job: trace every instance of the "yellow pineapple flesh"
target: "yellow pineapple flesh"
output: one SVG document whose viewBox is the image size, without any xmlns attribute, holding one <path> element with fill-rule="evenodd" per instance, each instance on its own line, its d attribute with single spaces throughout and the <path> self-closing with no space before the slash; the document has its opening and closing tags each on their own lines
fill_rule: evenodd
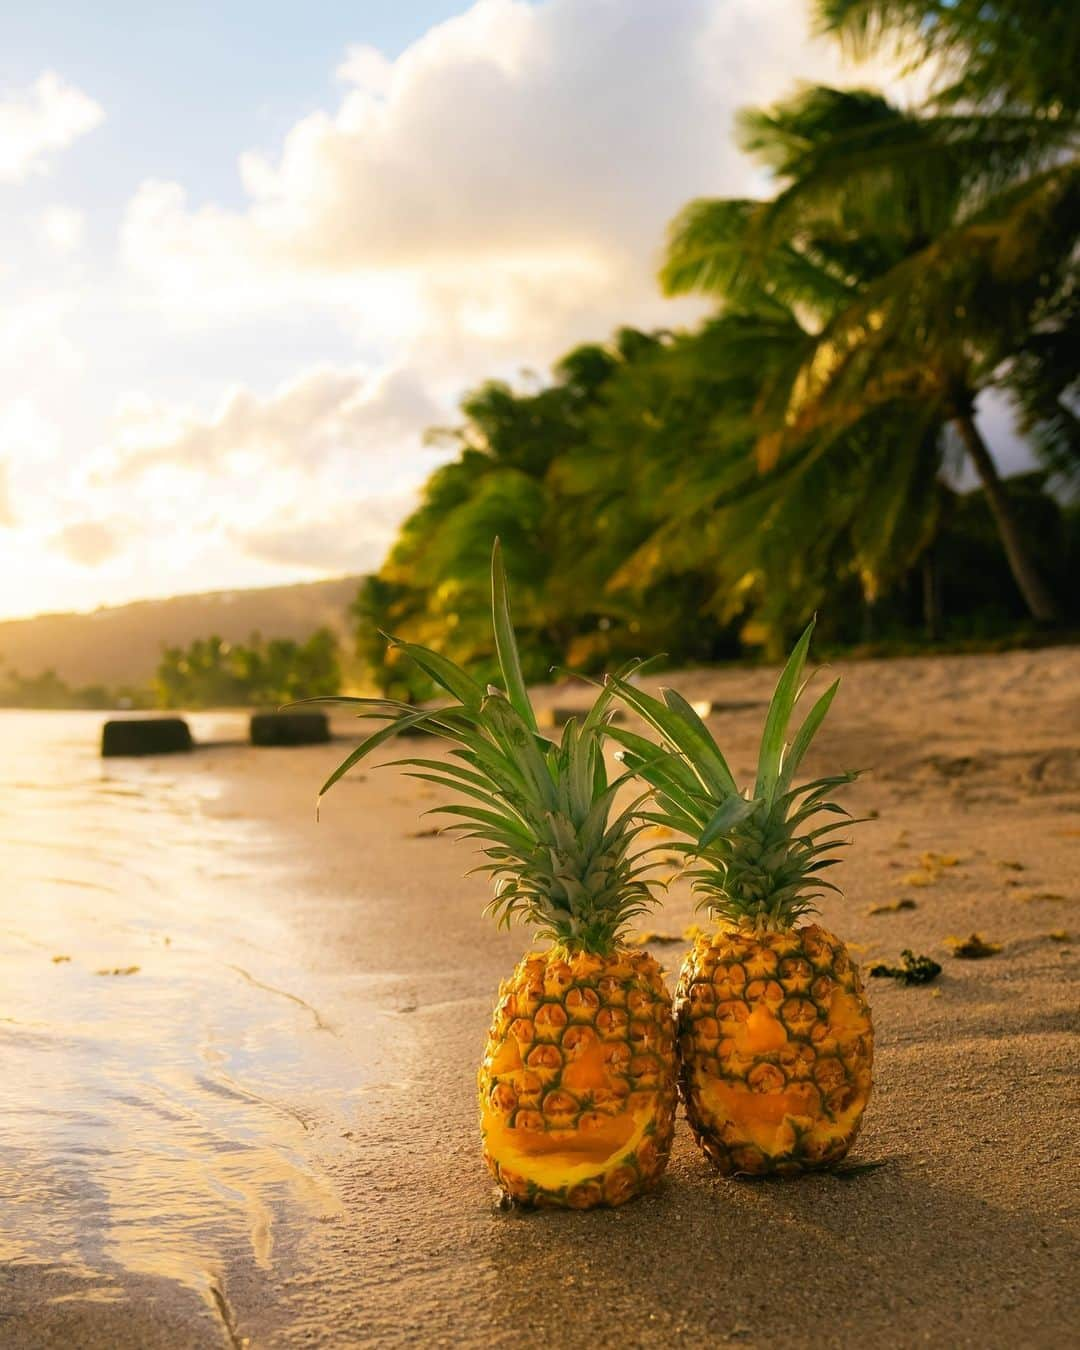
<svg viewBox="0 0 1080 1350">
<path fill-rule="evenodd" d="M 718 925 L 713 935 L 699 936 L 684 963 L 676 995 L 682 1090 L 688 1117 L 701 1147 L 726 1175 L 789 1173 L 836 1163 L 855 1139 L 871 1091 L 873 1040 L 870 1012 L 856 968 L 841 940 L 807 919 L 825 893 L 840 889 L 821 875 L 839 861 L 837 833 L 852 821 L 847 811 L 829 798 L 856 776 L 848 771 L 798 783 L 796 773 L 837 692 L 838 680 L 819 697 L 789 740 L 789 723 L 806 686 L 803 675 L 813 628 L 812 622 L 800 637 L 777 683 L 765 718 L 755 779 L 740 789 L 713 735 L 688 702 L 673 690 L 663 690 L 662 702 L 618 678 L 611 681 L 619 697 L 661 735 L 662 756 L 636 733 L 611 727 L 608 734 L 623 745 L 623 761 L 652 787 L 656 807 L 647 818 L 686 837 L 675 845 L 693 864 L 688 874 L 700 903 Z"/>
<path fill-rule="evenodd" d="M 478 1077 L 481 1127 L 485 1162 L 504 1191 L 521 1203 L 545 1207 L 591 1208 L 600 1205 L 617 1206 L 654 1187 L 662 1175 L 671 1146 L 676 1102 L 675 1042 L 671 1000 L 656 961 L 647 954 L 618 947 L 605 956 L 555 947 L 544 953 L 527 955 L 502 988 Z"/>
<path fill-rule="evenodd" d="M 732 924 L 697 940 L 682 969 L 676 996 L 684 1098 L 688 1119 L 700 1146 L 725 1175 L 758 1175 L 794 1172 L 833 1164 L 845 1155 L 857 1134 L 871 1092 L 873 1043 L 870 1015 L 858 972 L 842 942 L 818 925 L 771 931 Z"/>
<path fill-rule="evenodd" d="M 501 686 L 480 681 L 440 653 L 400 639 L 390 639 L 451 701 L 420 709 L 388 699 L 357 698 L 362 717 L 383 723 L 351 752 L 324 783 L 320 796 L 369 755 L 401 733 L 422 729 L 450 744 L 448 755 L 409 754 L 393 763 L 452 794 L 455 800 L 432 809 L 451 818 L 446 828 L 478 842 L 486 861 L 478 868 L 495 882 L 487 910 L 504 927 L 519 919 L 552 944 L 548 952 L 526 956 L 502 991 L 478 1078 L 485 1162 L 507 1195 L 526 1204 L 580 1208 L 621 1204 L 657 1183 L 668 1158 L 677 1096 L 673 1007 L 655 960 L 624 945 L 628 923 L 655 904 L 651 849 L 639 847 L 641 798 L 616 804 L 629 772 L 610 780 L 604 750 L 614 691 L 603 688 L 581 719 L 568 720 L 556 741 L 541 733 L 525 682 L 511 619 L 505 570 L 497 540 L 492 553 L 492 622 Z M 631 661 L 623 670 L 631 675 L 642 663 Z"/>
</svg>

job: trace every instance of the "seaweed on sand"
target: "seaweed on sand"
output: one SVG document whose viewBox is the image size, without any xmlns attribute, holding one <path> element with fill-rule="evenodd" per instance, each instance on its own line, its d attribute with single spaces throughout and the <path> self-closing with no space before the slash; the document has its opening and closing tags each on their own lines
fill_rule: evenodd
<svg viewBox="0 0 1080 1350">
<path fill-rule="evenodd" d="M 916 985 L 928 983 L 936 978 L 941 973 L 942 965 L 925 955 L 916 956 L 911 949 L 904 949 L 901 954 L 903 967 L 889 966 L 883 963 L 876 964 L 869 969 L 870 977 L 883 977 L 894 978 L 907 985 Z"/>
</svg>

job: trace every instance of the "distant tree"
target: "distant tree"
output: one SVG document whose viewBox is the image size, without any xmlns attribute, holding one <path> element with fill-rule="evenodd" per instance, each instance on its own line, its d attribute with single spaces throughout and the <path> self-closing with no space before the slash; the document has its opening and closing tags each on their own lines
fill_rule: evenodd
<svg viewBox="0 0 1080 1350">
<path fill-rule="evenodd" d="M 128 686 L 113 688 L 100 684 L 72 687 L 51 668 L 34 676 L 24 676 L 12 669 L 0 670 L 0 707 L 35 709 L 99 709 L 145 707 L 151 704 L 150 691 L 144 688 Z"/>
<path fill-rule="evenodd" d="M 74 692 L 58 675 L 53 668 L 31 677 L 23 676 L 12 670 L 5 671 L 0 684 L 0 706 L 24 708 L 57 709 L 75 706 L 73 702 Z"/>
<path fill-rule="evenodd" d="M 340 691 L 341 675 L 338 642 L 332 631 L 322 627 L 302 643 L 289 639 L 264 640 L 254 633 L 247 644 L 230 644 L 216 635 L 193 641 L 187 648 L 165 647 L 158 668 L 156 686 L 159 705 L 168 708 L 267 705 L 278 706 L 300 698 L 332 696 Z"/>
</svg>

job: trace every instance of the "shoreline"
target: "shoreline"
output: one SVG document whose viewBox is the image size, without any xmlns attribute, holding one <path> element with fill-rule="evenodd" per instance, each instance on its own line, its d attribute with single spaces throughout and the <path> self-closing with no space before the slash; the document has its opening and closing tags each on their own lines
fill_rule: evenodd
<svg viewBox="0 0 1080 1350">
<path fill-rule="evenodd" d="M 826 644 L 822 664 L 842 669 L 866 664 L 928 661 L 934 663 L 956 659 L 989 657 L 1018 653 L 1080 650 L 1080 629 L 1034 630 L 996 636 L 944 639 L 932 644 L 905 638 L 875 639 L 831 650 Z M 60 706 L 35 706 L 0 703 L 0 713 L 79 713 L 122 716 L 247 717 L 256 712 L 274 712 L 280 710 L 271 704 L 217 705 L 193 708 L 174 708 L 151 704 L 136 706 L 90 706 L 76 703 Z M 657 672 L 657 681 L 677 684 L 704 676 L 721 680 L 734 674 L 771 672 L 776 663 L 759 653 L 748 654 L 691 666 L 676 666 Z M 551 681 L 532 690 L 533 699 L 539 707 L 592 677 L 583 676 Z"/>
<path fill-rule="evenodd" d="M 313 1210 L 298 1203 L 296 1186 L 266 1190 L 264 1245 L 253 1218 L 223 1247 L 206 1235 L 204 1290 L 121 1268 L 118 1297 L 108 1304 L 75 1296 L 62 1266 L 13 1276 L 0 1258 L 0 1344 L 114 1346 L 222 1344 L 510 1345 L 528 1338 L 566 1347 L 736 1344 L 758 1348 L 1060 1345 L 1080 1318 L 1074 1275 L 1080 1247 L 1070 1196 L 1074 1126 L 1067 1095 L 1076 1060 L 1080 649 L 1031 652 L 844 664 L 841 690 L 809 771 L 864 764 L 869 770 L 845 799 L 862 823 L 838 879 L 847 896 L 824 904 L 822 918 L 865 966 L 910 946 L 942 962 L 943 976 L 924 988 L 867 980 L 877 1031 L 876 1089 L 850 1162 L 879 1167 L 781 1182 L 724 1182 L 695 1148 L 681 1112 L 670 1169 L 658 1191 L 621 1209 L 580 1214 L 501 1212 L 479 1155 L 473 1080 L 497 987 L 529 944 L 524 932 L 498 933 L 482 913 L 485 897 L 467 846 L 424 833 L 431 789 L 392 770 L 366 771 L 337 785 L 314 823 L 314 790 L 341 756 L 335 744 L 277 750 L 222 747 L 159 761 L 146 778 L 216 785 L 198 808 L 211 830 L 243 822 L 252 836 L 217 859 L 215 944 L 193 952 L 254 1018 L 276 1019 L 295 1055 L 270 1074 L 257 1054 L 220 1042 L 237 1087 L 267 1099 L 257 1117 L 271 1153 L 286 1153 L 325 1190 Z M 672 681 L 690 698 L 751 705 L 721 714 L 733 770 L 746 771 L 772 675 L 760 669 L 688 672 Z M 677 937 L 695 918 L 681 882 L 662 911 L 639 927 Z M 977 931 L 1004 950 L 984 961 L 954 959 L 943 940 Z M 651 944 L 672 978 L 687 943 Z M 870 908 L 908 898 L 916 907 L 871 915 Z"/>
</svg>

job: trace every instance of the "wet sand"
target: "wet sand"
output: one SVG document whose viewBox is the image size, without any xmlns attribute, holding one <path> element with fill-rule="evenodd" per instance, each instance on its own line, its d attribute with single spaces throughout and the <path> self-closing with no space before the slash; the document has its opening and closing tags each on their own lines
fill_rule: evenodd
<svg viewBox="0 0 1080 1350">
<path fill-rule="evenodd" d="M 284 750 L 215 749 L 138 768 L 101 767 L 67 819 L 89 821 L 53 869 L 5 828 L 21 886 L 0 901 L 0 1059 L 8 1084 L 0 1105 L 0 1346 L 437 1345 L 1045 1346 L 1066 1344 L 1080 1321 L 1076 1169 L 1080 799 L 1080 650 L 851 664 L 808 772 L 853 765 L 867 770 L 847 801 L 867 822 L 838 874 L 847 896 L 826 903 L 822 916 L 865 964 L 912 947 L 940 959 L 945 973 L 926 988 L 869 982 L 877 1032 L 876 1093 L 851 1160 L 877 1168 L 762 1185 L 716 1178 L 681 1121 L 671 1166 L 661 1190 L 620 1210 L 580 1214 L 501 1212 L 478 1156 L 473 1080 L 496 987 L 525 947 L 523 933 L 499 934 L 481 912 L 486 897 L 466 845 L 428 834 L 429 789 L 390 770 L 351 776 L 331 793 L 316 826 L 312 794 L 342 746 Z M 731 705 L 764 705 L 773 672 L 697 672 L 667 678 L 689 696 Z M 717 712 L 735 768 L 749 770 L 763 706 Z M 641 925 L 675 937 L 694 919 L 685 889 L 677 883 L 663 912 Z M 943 940 L 977 931 L 1003 950 L 985 961 L 956 960 Z M 684 944 L 652 945 L 674 976 Z M 905 899 L 916 907 L 871 915 L 870 908 Z M 544 701 L 579 701 L 580 691 L 555 690 Z M 109 856 L 109 828 L 125 849 Z"/>
</svg>

